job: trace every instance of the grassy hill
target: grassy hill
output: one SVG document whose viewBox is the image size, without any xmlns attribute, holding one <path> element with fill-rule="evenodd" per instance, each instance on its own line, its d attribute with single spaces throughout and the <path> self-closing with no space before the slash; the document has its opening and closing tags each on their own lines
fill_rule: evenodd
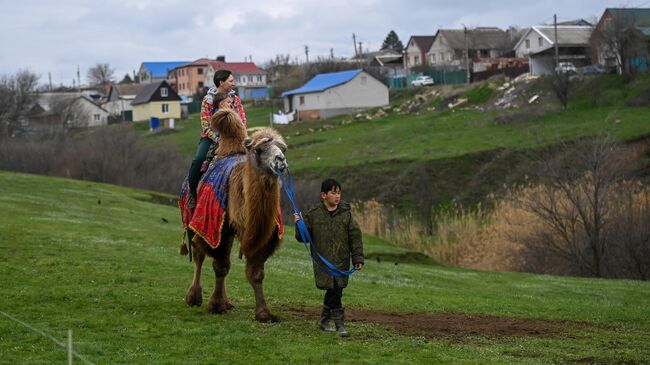
<svg viewBox="0 0 650 365">
<path fill-rule="evenodd" d="M 289 167 L 297 178 L 297 184 L 316 185 L 326 176 L 335 176 L 344 183 L 346 197 L 362 200 L 374 198 L 385 204 L 396 205 L 400 210 L 417 211 L 426 218 L 432 205 L 447 204 L 452 201 L 473 204 L 527 173 L 527 154 L 532 149 L 541 148 L 560 141 L 608 133 L 620 140 L 628 140 L 650 134 L 650 77 L 640 77 L 636 82 L 624 85 L 619 77 L 613 75 L 585 80 L 574 89 L 568 110 L 559 110 L 555 98 L 541 81 L 517 87 L 527 89 L 526 101 L 530 95 L 543 92 L 538 105 L 516 111 L 507 111 L 481 108 L 493 105 L 499 93 L 480 85 L 460 95 L 470 100 L 471 105 L 453 110 L 422 111 L 410 114 L 389 113 L 385 117 L 372 120 L 354 120 L 348 115 L 317 122 L 304 122 L 275 127 L 287 138 Z M 174 141 L 182 152 L 194 154 L 200 130 L 198 116 L 194 115 L 189 120 L 180 123 L 180 132 L 146 138 L 151 143 L 167 140 Z M 247 108 L 250 127 L 268 125 L 272 107 Z M 406 89 L 393 92 L 391 106 L 397 106 L 423 90 Z M 442 99 L 437 98 L 431 104 L 441 103 Z"/>
<path fill-rule="evenodd" d="M 282 248 L 267 264 L 265 287 L 270 308 L 283 320 L 278 324 L 261 324 L 254 322 L 252 291 L 243 274 L 243 263 L 233 255 L 233 266 L 228 281 L 230 295 L 236 308 L 224 316 L 207 315 L 204 308 L 188 308 L 182 299 L 191 279 L 192 265 L 177 253 L 181 232 L 178 208 L 157 204 L 157 194 L 108 185 L 55 178 L 0 172 L 0 283 L 0 364 L 35 364 L 64 363 L 67 352 L 35 329 L 64 342 L 68 329 L 74 330 L 74 349 L 89 362 L 98 364 L 299 363 L 355 364 L 472 363 L 646 363 L 650 357 L 650 283 L 642 282 L 470 271 L 408 261 L 412 254 L 369 236 L 364 237 L 366 254 L 382 260 L 369 259 L 365 270 L 355 274 L 343 300 L 349 311 L 349 330 L 352 337 L 343 340 L 316 330 L 315 321 L 323 293 L 314 288 L 310 262 L 304 247 L 294 241 L 289 228 Z M 204 266 L 203 281 L 204 297 L 209 296 L 213 275 L 209 264 Z"/>
</svg>

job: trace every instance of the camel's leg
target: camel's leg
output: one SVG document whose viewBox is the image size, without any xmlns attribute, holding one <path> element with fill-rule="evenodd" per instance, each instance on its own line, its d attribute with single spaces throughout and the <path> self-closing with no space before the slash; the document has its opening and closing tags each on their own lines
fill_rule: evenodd
<svg viewBox="0 0 650 365">
<path fill-rule="evenodd" d="M 194 274 L 192 283 L 186 295 L 185 299 L 186 303 L 190 306 L 200 306 L 202 303 L 202 289 L 200 283 L 201 272 L 202 264 L 206 255 L 201 252 L 195 246 L 192 252 L 194 264 Z M 189 244 L 193 244 L 190 241 Z"/>
<path fill-rule="evenodd" d="M 277 322 L 280 320 L 271 313 L 266 304 L 263 291 L 264 265 L 267 257 L 260 258 L 256 257 L 251 259 L 247 258 L 246 267 L 246 275 L 249 282 L 253 288 L 256 302 L 255 315 L 256 320 L 260 322 Z"/>
<path fill-rule="evenodd" d="M 234 237 L 234 235 L 226 233 L 222 235 L 221 242 L 216 251 L 213 261 L 213 267 L 215 274 L 215 288 L 208 305 L 208 311 L 211 313 L 215 313 L 219 314 L 224 313 L 228 310 L 234 308 L 227 296 L 226 289 L 226 284 L 225 280 L 231 266 L 230 255 Z"/>
</svg>

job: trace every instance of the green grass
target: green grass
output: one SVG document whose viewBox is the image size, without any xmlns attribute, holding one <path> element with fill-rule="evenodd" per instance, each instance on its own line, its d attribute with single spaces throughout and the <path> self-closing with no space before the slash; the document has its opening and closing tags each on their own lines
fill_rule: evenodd
<svg viewBox="0 0 650 365">
<path fill-rule="evenodd" d="M 0 310 L 64 342 L 69 328 L 73 329 L 76 351 L 95 364 L 180 364 L 227 363 L 231 364 L 342 363 L 366 364 L 461 363 L 561 363 L 579 361 L 606 363 L 645 363 L 650 357 L 650 284 L 642 282 L 483 272 L 428 265 L 369 261 L 365 270 L 355 274 L 343 299 L 348 308 L 401 313 L 449 313 L 573 321 L 564 324 L 556 336 L 487 336 L 479 331 L 456 340 L 397 332 L 381 323 L 348 322 L 352 337 L 344 340 L 316 331 L 314 319 L 295 314 L 294 308 L 318 308 L 323 293 L 314 288 L 310 262 L 304 247 L 294 241 L 289 228 L 283 247 L 267 264 L 265 290 L 270 307 L 283 321 L 275 325 L 254 322 L 252 290 L 243 276 L 243 263 L 233 255 L 233 266 L 228 280 L 229 294 L 237 308 L 225 316 L 208 315 L 204 308 L 187 308 L 182 299 L 191 279 L 192 266 L 177 253 L 181 234 L 178 208 L 150 203 L 150 193 L 115 186 L 55 178 L 0 172 L 0 250 L 3 262 L 0 266 Z M 0 315 L 0 364 L 39 364 L 64 363 L 66 350 L 55 345 L 52 341 L 11 320 Z M 364 236 L 366 254 L 405 252 L 376 238 Z M 204 302 L 208 297 L 213 275 L 208 262 L 203 274 Z"/>
<path fill-rule="evenodd" d="M 514 148 L 523 149 L 540 146 L 540 141 L 553 143 L 561 139 L 574 139 L 579 137 L 608 133 L 619 139 L 629 139 L 650 133 L 650 107 L 623 107 L 625 100 L 648 87 L 649 83 L 644 78 L 622 89 L 617 78 L 608 77 L 602 79 L 598 85 L 585 84 L 575 92 L 575 96 L 566 111 L 554 112 L 533 120 L 517 121 L 510 124 L 496 124 L 493 119 L 499 115 L 498 111 L 482 112 L 466 109 L 405 115 L 393 114 L 383 118 L 370 121 L 362 120 L 342 125 L 341 121 L 351 119 L 348 115 L 317 122 L 305 122 L 275 127 L 286 137 L 289 147 L 288 158 L 292 170 L 296 172 L 336 167 L 356 168 L 364 165 L 402 159 L 425 161 L 450 158 L 503 148 Z M 173 141 L 183 153 L 194 154 L 200 130 L 197 115 L 192 115 L 190 119 L 179 123 L 179 132 L 150 137 L 151 143 L 168 140 Z M 250 127 L 268 125 L 268 115 L 271 111 L 270 107 L 254 108 L 250 106 L 247 110 Z M 474 105 L 485 102 L 493 98 L 493 91 L 485 86 L 468 91 L 465 95 Z M 409 92 L 392 94 L 398 99 L 404 99 Z M 595 89 L 600 86 L 600 91 L 589 94 L 587 89 Z M 618 96 L 609 98 L 613 93 Z"/>
</svg>

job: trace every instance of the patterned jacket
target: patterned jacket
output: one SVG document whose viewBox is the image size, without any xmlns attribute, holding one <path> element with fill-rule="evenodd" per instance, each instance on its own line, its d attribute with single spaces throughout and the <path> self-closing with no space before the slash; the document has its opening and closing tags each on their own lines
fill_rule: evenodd
<svg viewBox="0 0 650 365">
<path fill-rule="evenodd" d="M 213 102 L 213 97 L 216 92 L 216 88 L 211 88 L 203 99 L 201 105 L 200 118 L 202 131 L 201 136 L 202 138 L 207 137 L 214 141 L 217 141 L 219 137 L 210 127 L 210 119 L 216 108 Z M 240 117 L 245 128 L 247 128 L 247 121 L 245 111 L 240 99 L 237 95 L 231 95 L 231 102 L 230 107 L 239 114 Z"/>
</svg>

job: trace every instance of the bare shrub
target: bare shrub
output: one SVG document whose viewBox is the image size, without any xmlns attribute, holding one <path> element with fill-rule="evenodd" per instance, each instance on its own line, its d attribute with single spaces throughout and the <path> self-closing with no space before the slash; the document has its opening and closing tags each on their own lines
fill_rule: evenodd
<svg viewBox="0 0 650 365">
<path fill-rule="evenodd" d="M 76 136 L 65 135 L 56 135 L 40 139 L 16 138 L 6 138 L 0 142 L 0 169 L 14 171 L 66 177 L 135 187 L 176 194 L 188 169 L 190 159 L 180 156 L 173 145 L 162 146 L 154 148 L 143 145 L 134 132 L 123 126 L 101 127 Z"/>
</svg>

